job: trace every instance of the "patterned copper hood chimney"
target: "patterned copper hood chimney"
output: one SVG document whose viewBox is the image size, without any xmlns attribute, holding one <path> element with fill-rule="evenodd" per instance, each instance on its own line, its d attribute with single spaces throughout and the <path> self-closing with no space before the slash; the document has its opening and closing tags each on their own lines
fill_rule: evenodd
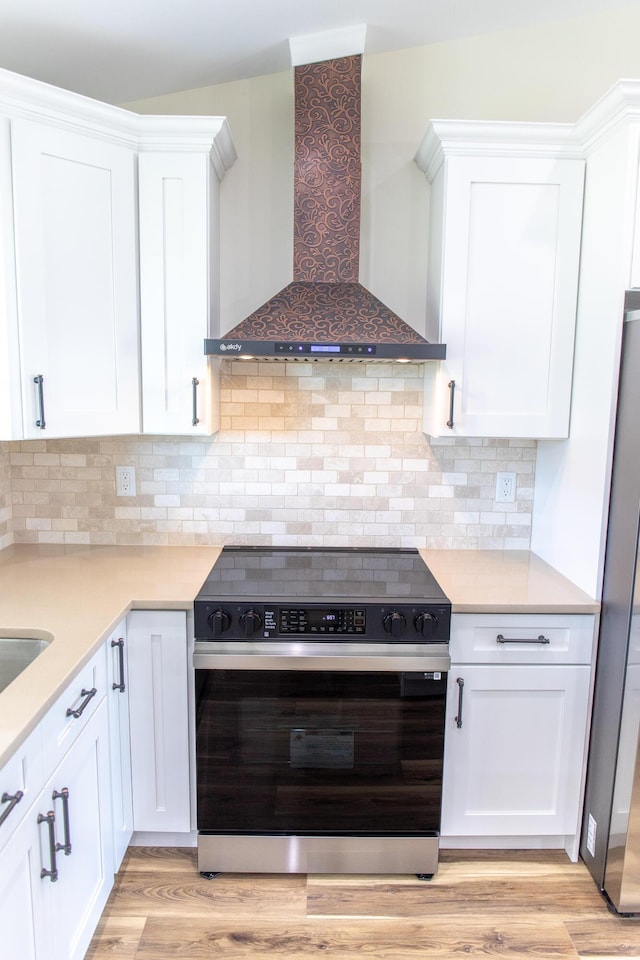
<svg viewBox="0 0 640 960">
<path fill-rule="evenodd" d="M 227 357 L 315 360 L 429 360 L 445 358 L 445 346 L 430 344 L 359 283 L 360 202 L 361 182 L 361 55 L 356 55 L 295 66 L 295 140 L 293 281 L 219 340 L 205 340 L 205 353 Z"/>
</svg>

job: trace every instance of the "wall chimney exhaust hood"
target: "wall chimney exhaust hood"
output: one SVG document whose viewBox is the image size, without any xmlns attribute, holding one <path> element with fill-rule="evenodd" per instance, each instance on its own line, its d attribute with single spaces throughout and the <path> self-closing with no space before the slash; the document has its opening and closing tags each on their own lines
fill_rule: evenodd
<svg viewBox="0 0 640 960">
<path fill-rule="evenodd" d="M 446 358 L 446 347 L 441 344 L 431 344 L 359 283 L 360 202 L 361 180 L 361 53 L 364 48 L 364 27 L 321 35 L 320 47 L 338 42 L 339 57 L 323 60 L 314 55 L 314 37 L 292 39 L 290 43 L 295 71 L 295 136 L 293 281 L 220 339 L 205 339 L 205 355 L 242 359 L 424 362 Z M 352 53 L 356 42 L 360 52 Z"/>
</svg>

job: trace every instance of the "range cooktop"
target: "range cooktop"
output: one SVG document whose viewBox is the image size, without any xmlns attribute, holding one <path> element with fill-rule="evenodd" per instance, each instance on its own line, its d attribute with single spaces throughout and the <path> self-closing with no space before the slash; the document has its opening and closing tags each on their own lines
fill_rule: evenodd
<svg viewBox="0 0 640 960">
<path fill-rule="evenodd" d="M 199 598 L 210 596 L 219 599 L 295 599 L 317 601 L 325 598 L 354 600 L 365 599 L 378 602 L 415 600 L 423 602 L 442 602 L 448 599 L 416 549 L 388 548 L 246 547 L 224 547 L 199 593 Z"/>
<path fill-rule="evenodd" d="M 450 602 L 416 549 L 404 548 L 256 547 L 230 546 L 224 548 L 199 592 L 194 605 L 196 639 L 289 639 L 302 635 L 316 639 L 376 639 L 421 642 L 449 640 Z"/>
</svg>

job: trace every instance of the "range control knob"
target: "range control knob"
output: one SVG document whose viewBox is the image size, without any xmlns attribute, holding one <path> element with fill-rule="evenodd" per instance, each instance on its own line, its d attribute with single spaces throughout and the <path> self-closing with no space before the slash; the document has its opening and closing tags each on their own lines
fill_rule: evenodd
<svg viewBox="0 0 640 960">
<path fill-rule="evenodd" d="M 249 609 L 242 614 L 240 618 L 240 626 L 246 637 L 248 637 L 257 632 L 262 627 L 263 621 L 261 615 L 256 611 L 252 609 Z"/>
<path fill-rule="evenodd" d="M 383 625 L 385 632 L 393 637 L 398 637 L 402 635 L 405 629 L 406 623 L 405 617 L 399 611 L 393 611 L 383 616 Z"/>
<path fill-rule="evenodd" d="M 220 608 L 208 615 L 208 623 L 214 637 L 218 637 L 228 630 L 231 624 L 231 617 L 226 611 Z"/>
<path fill-rule="evenodd" d="M 438 621 L 433 615 L 427 612 L 423 612 L 415 617 L 414 624 L 416 630 L 424 639 L 429 640 L 433 638 L 436 632 Z"/>
</svg>

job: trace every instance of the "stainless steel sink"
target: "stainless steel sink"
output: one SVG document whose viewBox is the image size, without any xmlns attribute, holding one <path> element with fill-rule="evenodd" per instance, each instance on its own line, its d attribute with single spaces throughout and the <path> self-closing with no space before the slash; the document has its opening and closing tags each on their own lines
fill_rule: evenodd
<svg viewBox="0 0 640 960">
<path fill-rule="evenodd" d="M 0 692 L 6 688 L 25 668 L 43 652 L 49 644 L 49 640 L 30 637 L 0 637 Z"/>
</svg>

